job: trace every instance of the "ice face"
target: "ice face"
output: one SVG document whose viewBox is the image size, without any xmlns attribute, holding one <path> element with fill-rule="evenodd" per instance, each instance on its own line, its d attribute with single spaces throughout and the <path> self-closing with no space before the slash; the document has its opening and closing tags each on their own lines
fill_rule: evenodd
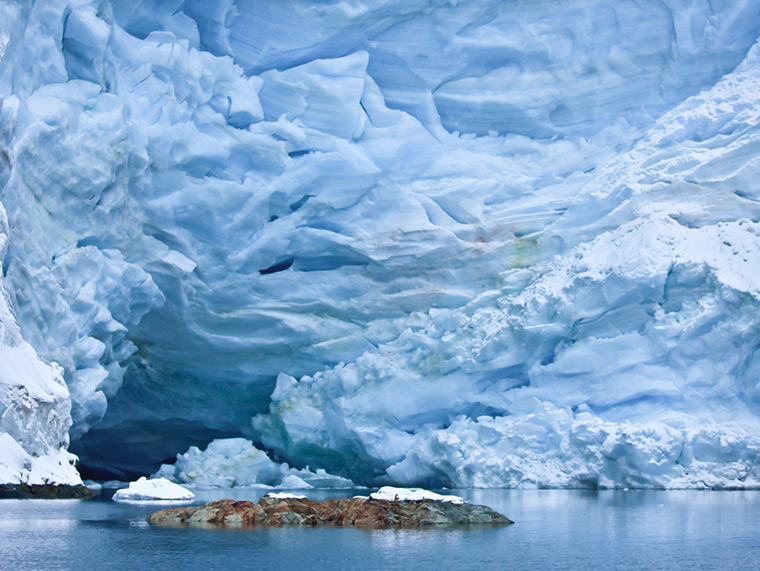
<svg viewBox="0 0 760 571">
<path fill-rule="evenodd" d="M 0 281 L 0 483 L 19 484 L 82 484 L 81 480 L 73 465 L 76 457 L 68 452 L 71 401 L 59 366 L 44 364 L 35 351 L 22 337 L 18 326 L 10 310 L 7 295 L 2 278 Z M 0 260 L 6 254 L 8 225 L 4 210 L 0 204 Z"/>
<path fill-rule="evenodd" d="M 502 288 L 485 293 L 460 309 L 430 311 L 397 338 L 355 360 L 300 379 L 280 375 L 269 414 L 254 418 L 266 446 L 306 462 L 328 449 L 345 451 L 334 463 L 346 474 L 370 465 L 378 478 L 387 473 L 395 482 L 464 486 L 536 486 L 711 487 L 758 486 L 756 421 L 758 398 L 757 328 L 760 231 L 756 187 L 747 177 L 758 126 L 756 107 L 748 102 L 758 93 L 757 47 L 744 64 L 717 85 L 666 114 L 632 150 L 609 162 L 588 182 L 563 217 L 536 238 L 535 247 L 578 232 L 597 236 L 546 262 L 502 272 Z M 740 111 L 731 117 L 717 113 L 729 96 Z M 590 223 L 588 209 L 598 214 Z"/>
<path fill-rule="evenodd" d="M 154 472 L 163 460 L 216 439 L 244 436 L 296 467 L 322 468 L 360 483 L 388 482 L 409 485 L 668 485 L 750 481 L 758 422 L 757 254 L 758 250 L 757 127 L 760 19 L 754 2 L 650 1 L 512 2 L 395 1 L 254 3 L 186 1 L 11 1 L 0 7 L 0 199 L 8 212 L 10 247 L 3 261 L 4 280 L 24 337 L 44 359 L 60 364 L 72 399 L 72 445 L 89 475 L 116 479 Z M 553 459 L 554 472 L 532 468 Z M 736 442 L 721 457 L 719 441 Z"/>
</svg>

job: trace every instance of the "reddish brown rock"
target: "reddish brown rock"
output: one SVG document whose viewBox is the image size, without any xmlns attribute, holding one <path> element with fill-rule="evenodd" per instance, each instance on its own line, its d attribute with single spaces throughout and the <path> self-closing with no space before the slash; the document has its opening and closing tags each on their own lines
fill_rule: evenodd
<svg viewBox="0 0 760 571">
<path fill-rule="evenodd" d="M 411 501 L 394 501 L 363 498 L 345 498 L 318 502 L 306 499 L 263 496 L 257 504 L 247 501 L 219 500 L 205 505 L 161 510 L 148 517 L 148 521 L 154 525 L 167 526 L 277 527 L 286 526 L 351 526 L 374 529 L 389 528 L 411 528 L 431 526 L 472 525 L 507 525 L 514 522 L 488 507 L 466 503 L 458 504 L 433 500 Z"/>
</svg>

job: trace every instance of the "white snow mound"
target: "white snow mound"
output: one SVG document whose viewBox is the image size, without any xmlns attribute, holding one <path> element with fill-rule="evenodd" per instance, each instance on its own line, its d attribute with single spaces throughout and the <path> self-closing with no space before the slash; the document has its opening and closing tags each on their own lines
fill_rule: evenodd
<svg viewBox="0 0 760 571">
<path fill-rule="evenodd" d="M 264 497 L 269 497 L 275 499 L 306 499 L 305 495 L 294 494 L 285 492 L 273 492 L 265 495 Z"/>
<path fill-rule="evenodd" d="M 195 495 L 187 489 L 164 478 L 148 479 L 141 477 L 136 481 L 130 483 L 128 488 L 119 490 L 113 496 L 113 501 L 132 502 L 155 501 L 186 501 L 193 500 Z"/>
<path fill-rule="evenodd" d="M 401 488 L 389 486 L 385 486 L 369 496 L 372 499 L 378 500 L 399 501 L 418 501 L 429 500 L 446 502 L 456 504 L 461 504 L 466 502 L 461 497 L 453 495 L 443 495 L 419 488 Z"/>
</svg>

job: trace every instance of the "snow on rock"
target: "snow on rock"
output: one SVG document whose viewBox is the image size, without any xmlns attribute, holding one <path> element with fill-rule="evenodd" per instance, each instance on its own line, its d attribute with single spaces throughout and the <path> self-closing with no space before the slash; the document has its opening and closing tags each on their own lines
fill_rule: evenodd
<svg viewBox="0 0 760 571">
<path fill-rule="evenodd" d="M 257 4 L 227 1 L 21 0 L 0 5 L 0 200 L 8 213 L 10 245 L 2 267 L 7 296 L 25 339 L 43 360 L 59 363 L 70 395 L 72 444 L 88 477 L 132 479 L 187 449 L 168 475 L 213 485 L 313 484 L 339 476 L 360 484 L 467 485 L 752 486 L 760 413 L 759 262 L 760 22 L 755 1 L 643 0 L 516 1 L 378 0 Z M 48 428 L 12 429 L 12 438 L 64 447 L 62 408 Z M 194 452 L 208 443 L 241 436 L 264 445 L 281 466 L 250 445 Z"/>
<path fill-rule="evenodd" d="M 312 471 L 308 469 L 295 469 L 283 464 L 272 461 L 262 450 L 258 449 L 248 440 L 241 438 L 213 440 L 204 451 L 192 446 L 187 452 L 178 455 L 175 463 L 171 465 L 164 464 L 155 476 L 162 476 L 176 482 L 200 488 L 265 487 L 271 487 L 291 489 L 308 488 L 352 488 L 356 485 L 348 479 L 326 473 L 322 468 Z"/>
<path fill-rule="evenodd" d="M 393 501 L 420 501 L 427 500 L 438 501 L 457 504 L 461 504 L 465 502 L 461 497 L 453 495 L 444 495 L 418 488 L 401 488 L 389 486 L 384 486 L 369 496 L 371 499 Z"/>
<path fill-rule="evenodd" d="M 149 479 L 142 477 L 136 481 L 129 484 L 128 488 L 118 490 L 113 496 L 113 500 L 119 502 L 169 501 L 189 501 L 194 499 L 195 495 L 191 492 L 183 487 L 164 478 L 155 478 Z"/>
<path fill-rule="evenodd" d="M 276 499 L 305 499 L 307 496 L 295 494 L 283 492 L 271 492 L 266 494 L 265 493 L 265 497 Z"/>
</svg>

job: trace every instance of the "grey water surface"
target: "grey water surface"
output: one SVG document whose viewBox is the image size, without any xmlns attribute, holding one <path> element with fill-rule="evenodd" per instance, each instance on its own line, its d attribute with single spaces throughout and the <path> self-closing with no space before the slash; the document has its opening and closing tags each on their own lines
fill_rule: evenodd
<svg viewBox="0 0 760 571">
<path fill-rule="evenodd" d="M 0 569 L 228 569 L 690 569 L 760 569 L 760 492 L 519 490 L 459 490 L 454 492 L 470 501 L 491 506 L 517 522 L 509 527 L 408 530 L 369 530 L 334 528 L 251 529 L 247 530 L 171 529 L 151 527 L 144 518 L 162 506 L 115 503 L 104 496 L 95 500 L 0 500 Z M 255 500 L 265 492 L 260 490 L 197 491 L 198 503 L 226 497 Z M 320 491 L 305 491 L 312 500 L 368 493 L 354 490 Z"/>
</svg>

